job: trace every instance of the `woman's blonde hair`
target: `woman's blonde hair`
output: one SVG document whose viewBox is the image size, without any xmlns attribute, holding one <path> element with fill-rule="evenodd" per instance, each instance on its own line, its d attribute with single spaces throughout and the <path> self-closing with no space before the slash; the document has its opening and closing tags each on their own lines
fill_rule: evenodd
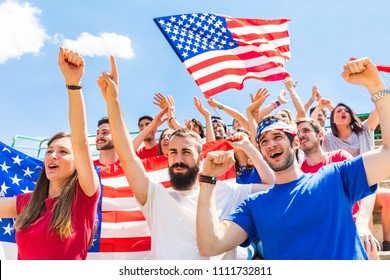
<svg viewBox="0 0 390 280">
<path fill-rule="evenodd" d="M 78 176 L 76 169 L 65 183 L 62 191 L 55 204 L 52 216 L 50 222 L 50 230 L 56 230 L 62 240 L 71 236 L 72 230 L 71 212 Z M 39 218 L 41 212 L 45 206 L 45 201 L 48 196 L 50 181 L 46 175 L 45 168 L 42 168 L 40 175 L 30 199 L 26 206 L 19 215 L 15 223 L 15 228 L 20 231 L 21 231 L 29 226 Z M 63 132 L 59 132 L 52 137 L 48 142 L 48 147 L 55 140 L 63 138 L 70 137 L 70 135 Z"/>
</svg>

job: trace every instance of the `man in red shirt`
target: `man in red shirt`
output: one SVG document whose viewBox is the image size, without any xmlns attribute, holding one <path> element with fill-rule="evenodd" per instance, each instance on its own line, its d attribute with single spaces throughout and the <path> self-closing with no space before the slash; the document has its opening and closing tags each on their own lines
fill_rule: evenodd
<svg viewBox="0 0 390 280">
<path fill-rule="evenodd" d="M 329 152 L 324 151 L 321 146 L 324 139 L 324 133 L 321 126 L 316 120 L 309 118 L 301 118 L 296 121 L 298 132 L 300 145 L 300 149 L 304 152 L 305 156 L 304 160 L 301 164 L 301 170 L 306 173 L 313 173 L 317 172 L 320 168 L 326 165 L 331 163 L 343 161 L 347 159 L 352 159 L 353 157 L 351 154 L 344 150 L 336 150 Z"/>
<path fill-rule="evenodd" d="M 156 137 L 157 129 L 153 129 L 144 139 L 143 141 L 144 145 L 142 148 L 138 149 L 136 153 L 138 157 L 142 159 L 150 157 L 158 156 L 158 143 L 156 139 Z M 143 131 L 153 120 L 154 119 L 150 116 L 145 115 L 139 118 L 138 123 L 139 132 Z"/>
<path fill-rule="evenodd" d="M 300 149 L 305 153 L 305 158 L 301 165 L 301 170 L 306 173 L 315 173 L 320 170 L 320 168 L 329 164 L 354 158 L 351 154 L 344 150 L 336 150 L 328 152 L 324 151 L 321 146 L 324 139 L 324 133 L 322 127 L 316 120 L 309 118 L 301 118 L 296 120 Z M 352 213 L 355 218 L 355 222 L 361 239 L 362 239 L 364 246 L 370 259 L 380 259 L 377 252 L 378 242 L 373 235 L 369 227 L 371 221 L 371 217 L 375 201 L 375 195 L 370 195 L 357 203 L 353 206 Z M 370 242 L 372 239 L 377 246 L 372 246 L 373 242 Z"/>
</svg>

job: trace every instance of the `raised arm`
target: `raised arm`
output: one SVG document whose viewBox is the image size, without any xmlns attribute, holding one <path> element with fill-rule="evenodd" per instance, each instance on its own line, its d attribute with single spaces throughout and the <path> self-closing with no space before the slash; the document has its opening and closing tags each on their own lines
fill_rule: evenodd
<svg viewBox="0 0 390 280">
<path fill-rule="evenodd" d="M 285 86 L 290 95 L 292 101 L 297 113 L 296 118 L 296 119 L 305 117 L 305 113 L 306 111 L 302 102 L 298 94 L 295 89 L 296 85 L 296 82 L 293 82 L 291 77 L 288 77 L 284 80 Z"/>
<path fill-rule="evenodd" d="M 390 157 L 390 101 L 389 90 L 386 90 L 385 84 L 380 76 L 376 66 L 369 58 L 363 58 L 350 61 L 344 65 L 344 71 L 341 76 L 348 82 L 352 84 L 361 85 L 367 88 L 372 98 L 379 97 L 374 103 L 379 116 L 379 120 L 381 125 L 382 139 L 382 148 L 370 151 L 363 154 L 363 160 L 368 182 L 371 185 L 375 184 L 389 176 L 390 172 L 390 165 L 388 160 Z"/>
<path fill-rule="evenodd" d="M 306 113 L 310 108 L 312 105 L 314 101 L 319 101 L 322 96 L 318 89 L 318 84 L 316 84 L 312 86 L 312 94 L 309 100 L 304 104 L 304 109 Z"/>
<path fill-rule="evenodd" d="M 217 108 L 221 110 L 222 110 L 228 114 L 234 119 L 238 120 L 244 129 L 248 130 L 248 121 L 246 117 L 237 110 L 233 108 L 223 104 L 222 104 L 211 97 L 207 99 L 208 103 L 211 107 Z"/>
<path fill-rule="evenodd" d="M 81 88 L 81 80 L 83 76 L 85 63 L 81 55 L 68 49 L 60 48 L 58 59 L 58 65 L 63 75 L 68 89 L 69 109 L 69 118 L 71 133 L 71 137 L 72 147 L 74 155 L 75 165 L 78 173 L 80 185 L 84 192 L 88 196 L 92 196 L 96 191 L 99 186 L 99 180 L 93 164 L 92 158 L 88 143 L 86 117 L 84 101 Z"/>
<path fill-rule="evenodd" d="M 260 107 L 269 96 L 268 90 L 265 88 L 260 88 L 254 97 L 251 93 L 251 99 L 252 103 L 246 108 L 246 112 L 248 120 L 248 124 L 250 137 L 252 144 L 256 145 L 256 141 L 255 141 L 258 122 L 259 122 L 256 118 L 259 114 Z"/>
<path fill-rule="evenodd" d="M 376 109 L 374 109 L 371 113 L 367 119 L 367 123 L 370 130 L 374 131 L 379 124 L 379 117 L 378 113 Z"/>
<path fill-rule="evenodd" d="M 140 158 L 136 154 L 130 135 L 124 121 L 118 95 L 118 84 L 119 78 L 115 60 L 113 56 L 110 57 L 111 63 L 111 74 L 104 72 L 99 77 L 97 81 L 98 85 L 107 104 L 108 115 L 110 120 L 110 127 L 113 138 L 114 145 L 120 159 L 121 163 L 123 169 L 129 184 L 137 200 L 143 205 L 145 204 L 147 200 L 149 180 L 145 169 Z"/>
<path fill-rule="evenodd" d="M 334 106 L 329 99 L 326 99 L 321 97 L 319 100 L 319 101 L 312 113 L 310 114 L 310 118 L 312 118 L 316 120 L 318 120 L 318 116 L 320 111 L 325 108 L 326 108 L 331 112 L 333 111 L 334 107 Z"/>
<path fill-rule="evenodd" d="M 159 126 L 163 124 L 168 118 L 163 116 L 167 113 L 168 108 L 166 106 L 166 108 L 160 111 L 153 119 L 151 123 L 147 126 L 134 138 L 133 143 L 133 147 L 136 152 L 142 143 L 149 133 L 150 133 L 155 129 L 157 130 Z"/>
<path fill-rule="evenodd" d="M 210 142 L 215 141 L 215 137 L 211 119 L 211 115 L 209 111 L 203 107 L 201 100 L 197 97 L 195 95 L 194 100 L 194 104 L 195 106 L 198 110 L 204 117 L 205 118 L 206 130 L 206 143 Z"/>
<path fill-rule="evenodd" d="M 230 250 L 238 246 L 246 240 L 248 236 L 246 232 L 238 225 L 230 221 L 225 220 L 220 223 L 218 220 L 215 201 L 215 184 L 200 182 L 200 191 L 198 200 L 196 226 L 197 238 L 197 242 L 200 254 L 204 256 L 212 256 L 220 254 Z M 223 174 L 233 166 L 234 162 L 233 155 L 228 152 L 216 151 L 208 153 L 204 161 L 203 171 L 202 174 L 207 176 L 216 177 Z"/>
<path fill-rule="evenodd" d="M 234 135 L 229 137 L 225 139 L 232 147 L 242 150 L 250 159 L 253 163 L 262 181 L 262 184 L 254 184 L 252 192 L 264 191 L 268 189 L 275 184 L 275 173 L 264 160 L 263 157 L 259 151 L 249 140 L 247 136 L 243 133 L 235 133 Z"/>
<path fill-rule="evenodd" d="M 274 101 L 270 104 L 266 106 L 262 109 L 260 111 L 259 117 L 259 121 L 260 121 L 270 114 L 273 110 L 277 108 L 283 104 L 285 104 L 289 101 L 286 98 L 286 93 L 284 90 L 280 90 L 279 94 L 278 95 L 278 99 Z"/>
</svg>

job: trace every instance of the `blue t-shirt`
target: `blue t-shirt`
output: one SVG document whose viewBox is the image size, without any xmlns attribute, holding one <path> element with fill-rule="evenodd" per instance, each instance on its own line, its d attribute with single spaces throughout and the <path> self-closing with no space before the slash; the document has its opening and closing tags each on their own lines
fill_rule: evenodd
<svg viewBox="0 0 390 280">
<path fill-rule="evenodd" d="M 260 177 L 256 169 L 257 168 L 252 168 L 248 169 L 244 167 L 241 167 L 241 174 L 240 176 L 236 176 L 236 182 L 239 184 L 250 184 L 254 183 L 257 184 L 261 184 L 262 182 Z"/>
<path fill-rule="evenodd" d="M 296 180 L 285 184 L 276 184 L 266 192 L 250 195 L 227 219 L 232 221 L 244 229 L 250 238 L 241 245 L 246 246 L 251 240 L 256 240 L 260 237 L 263 243 L 264 259 L 301 259 L 305 260 L 312 259 L 322 260 L 357 259 L 368 259 L 367 255 L 361 242 L 351 213 L 352 205 L 356 202 L 376 191 L 377 185 L 369 187 L 363 164 L 362 156 L 358 156 L 354 159 L 325 166 L 316 173 L 312 174 L 305 174 Z"/>
</svg>

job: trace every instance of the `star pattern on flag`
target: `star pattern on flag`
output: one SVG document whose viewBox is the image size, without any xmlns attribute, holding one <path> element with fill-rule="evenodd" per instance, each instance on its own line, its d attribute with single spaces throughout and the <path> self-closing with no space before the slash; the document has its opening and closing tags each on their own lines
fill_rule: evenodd
<svg viewBox="0 0 390 280">
<path fill-rule="evenodd" d="M 1 171 L 6 171 L 4 172 L 8 173 L 8 168 L 9 170 L 10 166 L 7 166 L 5 161 L 4 163 L 3 161 L 3 164 L 0 164 L 0 165 L 2 169 Z"/>
<path fill-rule="evenodd" d="M 242 90 L 245 79 L 256 79 L 264 81 L 281 81 L 290 75 L 284 68 L 284 63 L 291 58 L 288 25 L 289 19 L 260 19 L 234 18 L 229 16 L 206 13 L 193 13 L 153 18 L 156 24 L 194 80 L 206 98 L 232 88 Z"/>
<path fill-rule="evenodd" d="M 27 176 L 31 177 L 31 175 L 35 172 L 31 171 L 30 170 L 28 166 L 26 170 L 22 170 L 26 173 L 24 173 L 25 178 Z"/>
<path fill-rule="evenodd" d="M 170 38 L 178 51 L 179 56 L 184 60 L 192 57 L 201 53 L 213 50 L 218 50 L 234 48 L 238 45 L 233 39 L 232 35 L 228 29 L 227 29 L 225 21 L 220 17 L 213 14 L 201 13 L 195 13 L 188 15 L 184 14 L 180 15 L 172 16 L 168 19 L 159 19 L 158 22 L 163 29 Z"/>
<path fill-rule="evenodd" d="M 33 190 L 43 164 L 41 160 L 37 159 L 12 148 L 1 142 L 0 143 L 0 197 L 13 197 L 19 194 L 30 192 Z M 5 218 L 0 219 L 0 241 L 15 242 L 15 230 L 13 226 L 15 219 Z"/>
<path fill-rule="evenodd" d="M 1 197 L 2 197 L 6 196 L 4 195 L 7 194 L 7 189 L 11 188 L 7 186 L 6 185 L 4 181 L 3 184 L 1 186 Z"/>
<path fill-rule="evenodd" d="M 10 236 L 13 234 L 11 234 L 14 229 L 10 224 L 9 222 L 6 227 L 3 227 L 4 231 L 3 235 L 4 233 L 4 235 L 7 234 Z"/>
<path fill-rule="evenodd" d="M 18 154 L 15 158 L 11 158 L 15 161 L 12 162 L 15 163 L 19 165 L 20 167 L 21 163 L 21 161 L 24 159 L 19 158 L 19 156 Z"/>
</svg>

